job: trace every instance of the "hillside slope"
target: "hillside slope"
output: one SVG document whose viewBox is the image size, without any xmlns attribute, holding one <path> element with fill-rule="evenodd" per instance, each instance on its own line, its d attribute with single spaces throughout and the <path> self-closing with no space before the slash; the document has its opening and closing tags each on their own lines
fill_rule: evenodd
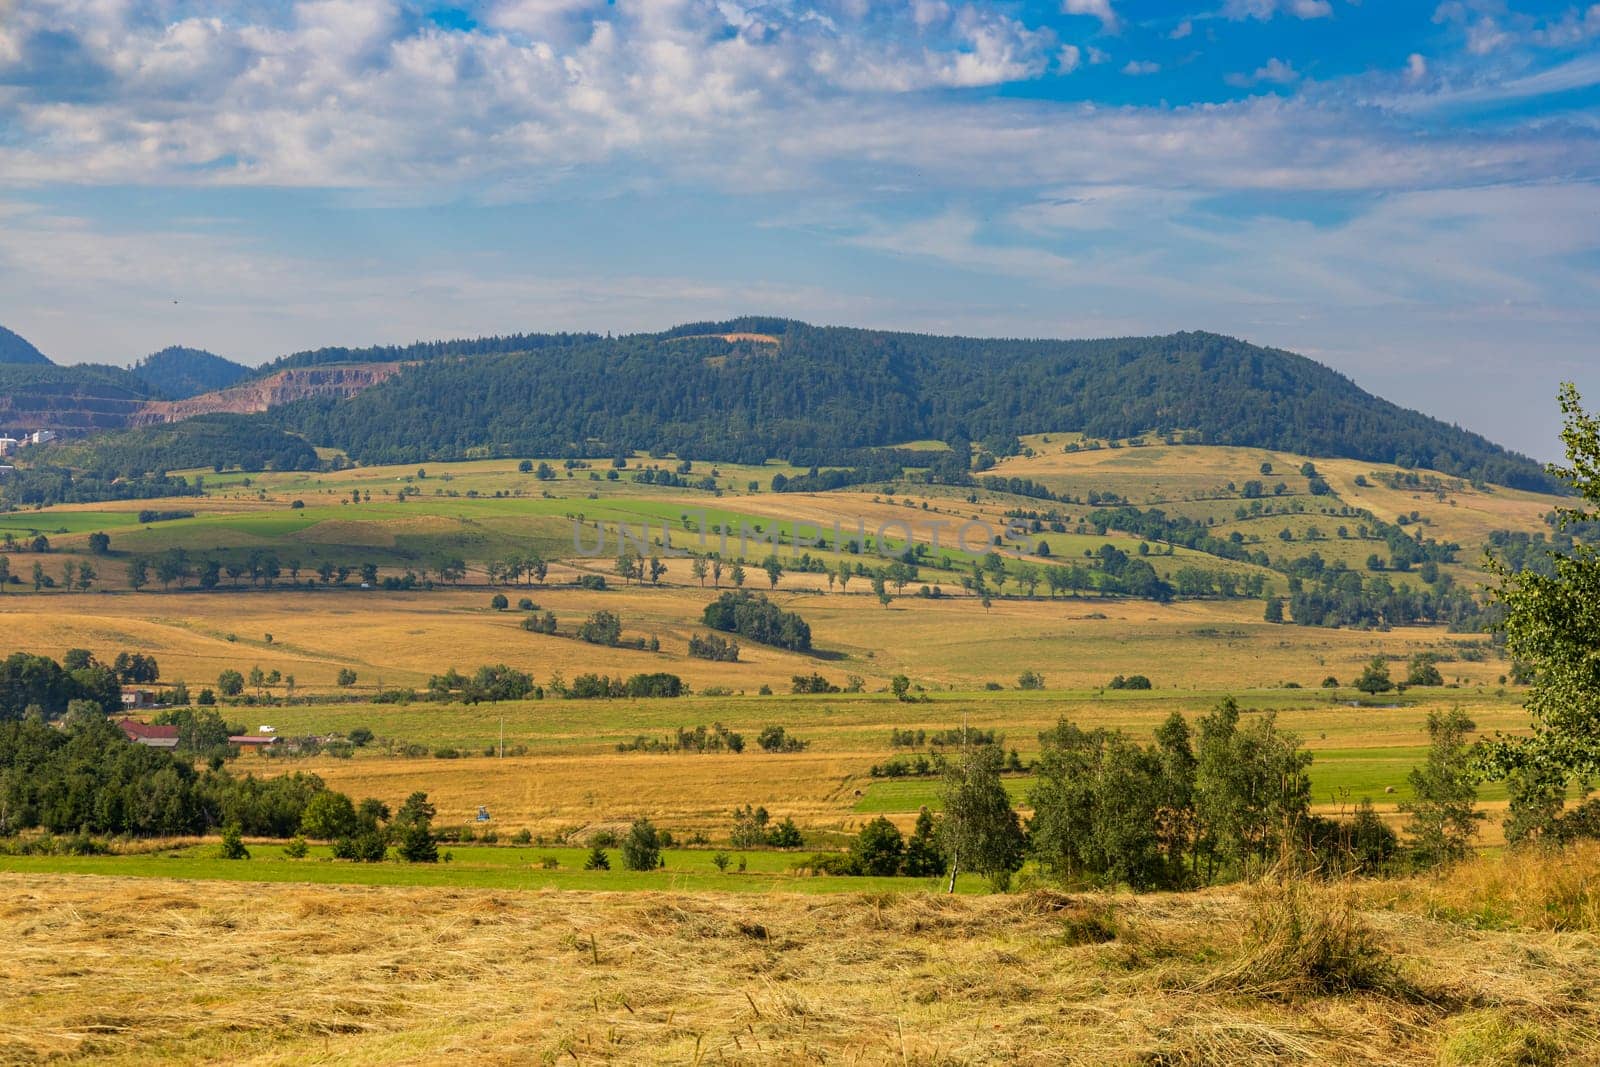
<svg viewBox="0 0 1600 1067">
<path fill-rule="evenodd" d="M 0 326 L 0 364 L 51 365 L 51 361 L 31 343 L 9 329 Z"/>
<path fill-rule="evenodd" d="M 1304 357 L 1208 333 L 1084 341 L 994 340 L 821 327 L 774 319 L 746 319 L 717 324 L 692 324 L 662 334 L 564 341 L 510 353 L 433 357 L 350 399 L 291 405 L 275 417 L 317 444 L 342 447 L 363 463 L 458 458 L 475 449 L 503 455 L 572 455 L 643 449 L 747 463 L 780 456 L 802 465 L 857 462 L 860 451 L 918 439 L 979 442 L 1004 455 L 1021 433 L 1079 431 L 1100 439 L 1171 433 L 1204 443 L 1252 446 L 1421 467 L 1533 490 L 1550 487 L 1540 466 L 1482 437 L 1366 393 L 1343 375 Z M 761 334 L 763 339 L 726 339 L 729 335 Z"/>
</svg>

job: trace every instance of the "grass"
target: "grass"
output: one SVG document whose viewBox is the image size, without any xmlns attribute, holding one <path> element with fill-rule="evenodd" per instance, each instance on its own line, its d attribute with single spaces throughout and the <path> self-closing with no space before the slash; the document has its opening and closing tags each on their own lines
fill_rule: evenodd
<svg viewBox="0 0 1600 1067">
<path fill-rule="evenodd" d="M 1235 887 L 1182 896 L 1065 895 L 1042 887 L 1006 896 L 698 892 L 278 884 L 82 876 L 0 870 L 0 933 L 8 947 L 0 973 L 0 1057 L 8 1061 L 217 1062 L 565 1061 L 787 1063 L 810 1061 L 997 1064 L 1314 1063 L 1421 1065 L 1592 1062 L 1600 1011 L 1585 991 L 1600 981 L 1592 924 L 1572 934 L 1534 923 L 1483 932 L 1431 913 L 1423 902 L 1435 879 L 1294 889 L 1291 903 Z M 1457 870 L 1445 883 L 1466 902 L 1510 865 L 1490 858 Z M 1574 866 L 1597 885 L 1594 851 L 1522 863 L 1547 880 Z"/>
<path fill-rule="evenodd" d="M 325 885 L 416 886 L 530 890 L 639 891 L 759 893 L 922 892 L 933 889 L 936 879 L 810 877 L 793 873 L 790 866 L 810 853 L 727 850 L 732 865 L 726 873 L 718 871 L 712 861 L 717 849 L 669 849 L 664 852 L 665 868 L 650 872 L 624 871 L 618 849 L 608 849 L 612 871 L 583 870 L 588 848 L 440 844 L 440 854 L 450 853 L 452 860 L 435 864 L 334 862 L 326 846 L 314 846 L 305 860 L 286 859 L 279 844 L 249 843 L 251 859 L 242 861 L 219 860 L 215 845 L 190 846 L 162 852 L 103 856 L 0 856 L 0 871 L 214 881 L 236 881 Z M 975 877 L 964 880 L 958 888 L 966 892 L 978 892 L 983 884 Z M 548 858 L 558 862 L 553 870 L 544 864 Z M 741 858 L 748 869 L 737 871 Z"/>
</svg>

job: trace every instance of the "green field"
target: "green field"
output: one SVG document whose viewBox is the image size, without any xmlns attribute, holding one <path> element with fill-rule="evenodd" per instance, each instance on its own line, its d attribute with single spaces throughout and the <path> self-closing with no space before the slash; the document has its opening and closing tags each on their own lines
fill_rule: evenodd
<svg viewBox="0 0 1600 1067">
<path fill-rule="evenodd" d="M 441 857 L 451 857 L 437 864 L 411 864 L 391 860 L 375 864 L 332 860 L 327 846 L 313 846 L 306 859 L 286 859 L 281 844 L 251 843 L 249 860 L 228 861 L 217 858 L 215 845 L 192 846 L 159 853 L 78 857 L 0 856 L 0 871 L 200 880 L 382 886 L 444 886 L 481 889 L 768 893 L 924 892 L 937 888 L 937 879 L 811 876 L 793 873 L 792 864 L 803 860 L 810 852 L 726 851 L 732 862 L 727 872 L 719 872 L 711 860 L 718 849 L 671 849 L 663 851 L 664 867 L 652 872 L 624 871 L 618 849 L 608 849 L 612 871 L 584 871 L 588 848 L 463 845 L 440 844 Z M 983 892 L 981 878 L 958 879 L 958 891 Z M 543 865 L 548 858 L 560 864 L 552 870 Z M 747 870 L 737 870 L 742 859 Z"/>
</svg>

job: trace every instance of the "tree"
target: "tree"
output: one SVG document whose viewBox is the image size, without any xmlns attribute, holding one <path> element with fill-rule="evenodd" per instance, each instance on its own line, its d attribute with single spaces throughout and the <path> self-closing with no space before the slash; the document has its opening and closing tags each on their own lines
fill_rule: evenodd
<svg viewBox="0 0 1600 1067">
<path fill-rule="evenodd" d="M 148 561 L 141 556 L 129 562 L 127 566 L 127 583 L 132 590 L 137 591 L 145 587 L 149 580 L 149 568 Z"/>
<path fill-rule="evenodd" d="M 1430 653 L 1417 653 L 1410 662 L 1406 684 L 1409 686 L 1436 687 L 1444 685 L 1444 680 L 1436 664 L 1436 657 Z"/>
<path fill-rule="evenodd" d="M 906 877 L 932 877 L 944 874 L 946 865 L 938 846 L 938 829 L 932 813 L 924 806 L 920 810 L 913 832 L 906 844 L 903 866 Z"/>
<path fill-rule="evenodd" d="M 585 860 L 583 867 L 584 871 L 609 871 L 611 868 L 609 859 L 605 849 L 597 844 L 592 847 Z"/>
<path fill-rule="evenodd" d="M 621 843 L 621 851 L 624 869 L 632 871 L 651 871 L 662 865 L 661 853 L 662 847 L 659 832 L 647 818 L 641 818 L 634 821 Z"/>
<path fill-rule="evenodd" d="M 103 532 L 94 532 L 88 536 L 88 547 L 91 554 L 102 556 L 109 554 L 110 550 L 110 537 Z"/>
<path fill-rule="evenodd" d="M 613 612 L 602 610 L 594 613 L 577 628 L 577 635 L 580 640 L 593 644 L 615 647 L 620 643 L 622 630 L 620 618 Z"/>
<path fill-rule="evenodd" d="M 1394 688 L 1387 664 L 1382 656 L 1375 656 L 1366 666 L 1354 685 L 1358 690 L 1373 695 L 1389 691 Z"/>
<path fill-rule="evenodd" d="M 891 678 L 891 689 L 897 700 L 904 702 L 909 700 L 910 679 L 905 675 L 897 674 Z"/>
<path fill-rule="evenodd" d="M 1266 622 L 1274 624 L 1281 624 L 1285 622 L 1284 603 L 1281 597 L 1270 597 L 1266 604 L 1264 618 Z"/>
<path fill-rule="evenodd" d="M 730 579 L 736 587 L 741 589 L 746 579 L 746 575 L 742 565 L 736 563 L 732 568 L 730 574 Z"/>
<path fill-rule="evenodd" d="M 886 817 L 880 816 L 865 824 L 851 845 L 851 857 L 863 874 L 880 877 L 893 876 L 899 873 L 903 862 L 905 849 L 903 835 Z"/>
<path fill-rule="evenodd" d="M 240 826 L 236 823 L 230 823 L 223 829 L 221 846 L 219 854 L 221 859 L 228 860 L 247 860 L 251 857 L 248 849 L 243 845 Z"/>
<path fill-rule="evenodd" d="M 300 832 L 310 838 L 321 840 L 331 840 L 356 834 L 360 826 L 354 803 L 345 794 L 328 790 L 316 794 L 307 804 L 301 817 Z"/>
<path fill-rule="evenodd" d="M 1242 728 L 1239 706 L 1232 698 L 1224 698 L 1211 713 L 1199 720 L 1194 785 L 1196 818 L 1201 850 L 1212 867 L 1218 859 L 1242 869 L 1269 862 L 1297 833 L 1309 814 L 1310 786 L 1307 770 L 1312 758 L 1294 734 L 1278 729 L 1274 713 L 1255 716 Z"/>
<path fill-rule="evenodd" d="M 1551 555 L 1549 574 L 1532 567 L 1514 571 L 1502 562 L 1491 560 L 1488 567 L 1501 579 L 1493 598 L 1506 612 L 1500 628 L 1513 661 L 1529 665 L 1534 680 L 1526 703 L 1531 719 L 1531 733 L 1524 737 L 1496 736 L 1493 742 L 1479 744 L 1478 763 L 1492 780 L 1508 779 L 1517 771 L 1527 778 L 1562 781 L 1600 776 L 1600 663 L 1593 651 L 1600 646 L 1600 550 L 1578 538 L 1570 548 Z M 1560 391 L 1567 465 L 1550 467 L 1550 473 L 1573 488 L 1579 505 L 1556 508 L 1556 521 L 1563 528 L 1600 519 L 1600 419 L 1584 410 L 1578 389 L 1568 382 Z"/>
<path fill-rule="evenodd" d="M 217 687 L 221 694 L 228 697 L 234 697 L 242 693 L 245 683 L 244 678 L 239 671 L 232 669 L 225 669 L 219 674 Z"/>
<path fill-rule="evenodd" d="M 691 564 L 691 575 L 696 578 L 702 589 L 708 572 L 708 564 L 704 557 L 696 557 Z"/>
<path fill-rule="evenodd" d="M 347 668 L 340 668 L 336 675 L 336 684 L 342 687 L 349 687 L 355 685 L 357 678 L 357 674 L 353 669 Z"/>
<path fill-rule="evenodd" d="M 1398 806 L 1412 816 L 1405 827 L 1419 860 L 1429 865 L 1453 862 L 1469 854 L 1471 840 L 1477 833 L 1476 823 L 1484 816 L 1475 810 L 1477 791 L 1467 736 L 1477 727 L 1459 706 L 1448 711 L 1430 710 L 1427 722 L 1430 745 L 1426 764 L 1407 775 L 1414 796 Z"/>
<path fill-rule="evenodd" d="M 4 555 L 0 555 L 0 592 L 4 592 L 11 579 L 10 560 L 9 556 Z"/>
<path fill-rule="evenodd" d="M 998 892 L 1009 888 L 1010 876 L 1022 866 L 1024 841 L 1021 825 L 999 777 L 1004 764 L 1004 753 L 998 744 L 970 746 L 945 763 L 942 787 L 945 815 L 940 825 L 942 849 L 950 864 L 950 893 L 963 866 L 985 876 Z"/>
<path fill-rule="evenodd" d="M 502 611 L 509 609 L 509 599 L 503 594 L 496 593 L 491 599 L 491 609 Z"/>
<path fill-rule="evenodd" d="M 784 572 L 783 568 L 776 554 L 769 554 L 763 561 L 761 566 L 769 578 L 769 588 L 775 589 Z"/>
</svg>

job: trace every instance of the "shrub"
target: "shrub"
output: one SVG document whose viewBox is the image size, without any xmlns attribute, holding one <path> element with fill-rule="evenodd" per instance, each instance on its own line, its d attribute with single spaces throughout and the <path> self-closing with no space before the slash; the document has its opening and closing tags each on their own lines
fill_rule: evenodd
<svg viewBox="0 0 1600 1067">
<path fill-rule="evenodd" d="M 591 574 L 586 574 L 579 577 L 576 585 L 581 589 L 593 591 L 604 591 L 607 587 L 604 576 Z"/>
<path fill-rule="evenodd" d="M 712 855 L 711 862 L 719 872 L 725 873 L 731 864 L 732 860 L 730 854 L 720 851 Z"/>
<path fill-rule="evenodd" d="M 851 846 L 851 854 L 857 867 L 865 874 L 876 876 L 892 876 L 899 873 L 904 855 L 904 838 L 900 832 L 886 817 L 880 816 L 864 825 Z"/>
<path fill-rule="evenodd" d="M 1119 675 L 1112 679 L 1106 688 L 1114 690 L 1150 690 L 1154 687 L 1148 677 L 1141 675 L 1134 675 L 1126 677 Z"/>
<path fill-rule="evenodd" d="M 358 676 L 354 670 L 347 668 L 341 668 L 336 675 L 336 684 L 342 687 L 349 687 L 355 685 Z"/>
<path fill-rule="evenodd" d="M 509 839 L 512 844 L 519 845 L 527 845 L 532 843 L 533 836 L 530 830 L 524 828 L 515 832 Z"/>
<path fill-rule="evenodd" d="M 492 598 L 490 604 L 491 608 L 503 611 L 509 607 L 509 599 L 503 594 L 495 594 Z"/>
<path fill-rule="evenodd" d="M 248 860 L 251 855 L 243 843 L 239 824 L 230 824 L 223 829 L 219 855 L 222 860 Z"/>
<path fill-rule="evenodd" d="M 615 647 L 620 643 L 622 627 L 619 617 L 614 613 L 602 610 L 594 613 L 577 629 L 576 636 L 581 640 L 594 644 Z"/>
<path fill-rule="evenodd" d="M 693 657 L 722 662 L 737 662 L 739 658 L 739 645 L 734 641 L 722 637 L 716 634 L 693 634 L 688 642 L 688 654 Z"/>
<path fill-rule="evenodd" d="M 1023 672 L 1018 678 L 1018 689 L 1031 691 L 1045 689 L 1044 677 L 1031 669 Z"/>
<path fill-rule="evenodd" d="M 840 688 L 818 674 L 814 672 L 811 676 L 796 675 L 792 677 L 792 692 L 796 694 L 824 694 L 840 692 Z"/>
<path fill-rule="evenodd" d="M 763 728 L 757 738 L 758 745 L 767 752 L 798 752 L 804 750 L 809 743 L 787 734 L 784 726 L 770 725 Z"/>
<path fill-rule="evenodd" d="M 307 857 L 310 848 L 304 837 L 296 836 L 284 846 L 283 853 L 286 858 L 298 860 Z"/>
<path fill-rule="evenodd" d="M 662 865 L 660 836 L 648 819 L 641 818 L 635 821 L 620 844 L 624 868 L 631 871 L 651 871 Z"/>
<path fill-rule="evenodd" d="M 598 845 L 594 845 L 585 860 L 584 865 L 584 871 L 610 871 L 610 862 L 605 849 Z"/>
</svg>

